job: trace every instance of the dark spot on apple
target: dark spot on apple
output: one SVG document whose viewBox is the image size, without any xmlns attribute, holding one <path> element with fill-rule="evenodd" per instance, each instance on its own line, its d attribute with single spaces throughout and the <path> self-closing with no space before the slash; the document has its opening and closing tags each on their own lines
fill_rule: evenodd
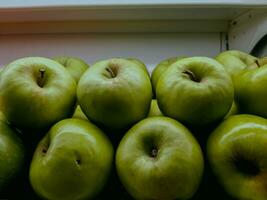
<svg viewBox="0 0 267 200">
<path fill-rule="evenodd" d="M 44 155 L 46 155 L 48 151 L 50 144 L 49 138 L 47 136 L 43 142 L 42 140 L 42 144 L 38 147 L 40 152 Z"/>
<path fill-rule="evenodd" d="M 233 163 L 234 162 L 235 169 L 244 175 L 249 176 L 255 176 L 259 174 L 260 173 L 260 169 L 257 160 L 253 159 L 245 158 L 246 157 L 238 154 L 234 157 Z"/>
<path fill-rule="evenodd" d="M 201 80 L 191 71 L 187 69 L 186 69 L 182 72 L 184 75 L 185 76 L 191 80 L 195 82 L 198 82 L 198 84 Z"/>
<path fill-rule="evenodd" d="M 81 165 L 81 160 L 79 159 L 77 159 L 76 162 L 77 165 Z"/>
<path fill-rule="evenodd" d="M 47 149 L 45 148 L 43 148 L 42 151 L 42 153 L 46 154 L 47 153 Z"/>
</svg>

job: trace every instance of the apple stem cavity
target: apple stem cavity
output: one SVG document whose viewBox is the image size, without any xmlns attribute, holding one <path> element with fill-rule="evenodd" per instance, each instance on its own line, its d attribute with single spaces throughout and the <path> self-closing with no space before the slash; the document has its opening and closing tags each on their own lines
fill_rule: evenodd
<svg viewBox="0 0 267 200">
<path fill-rule="evenodd" d="M 257 60 L 255 60 L 255 62 L 259 69 L 260 65 L 258 60 Z"/>
<path fill-rule="evenodd" d="M 107 67 L 106 69 L 110 76 L 110 78 L 115 78 L 116 76 L 116 75 L 110 67 Z"/>
<path fill-rule="evenodd" d="M 243 174 L 247 176 L 255 176 L 259 174 L 260 172 L 260 168 L 259 168 L 257 160 L 251 159 L 247 159 L 242 156 L 237 156 L 234 160 L 234 164 L 237 170 Z"/>
<path fill-rule="evenodd" d="M 193 72 L 187 69 L 185 69 L 182 73 L 187 77 L 191 78 L 189 79 L 195 82 L 199 82 L 199 79 L 197 78 Z"/>
<path fill-rule="evenodd" d="M 155 148 L 153 148 L 151 151 L 151 157 L 155 158 L 156 156 L 157 158 L 158 150 Z"/>
</svg>

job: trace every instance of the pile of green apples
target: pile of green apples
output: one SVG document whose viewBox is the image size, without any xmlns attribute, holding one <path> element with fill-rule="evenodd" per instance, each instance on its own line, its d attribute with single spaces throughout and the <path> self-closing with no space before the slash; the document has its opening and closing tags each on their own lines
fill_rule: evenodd
<svg viewBox="0 0 267 200">
<path fill-rule="evenodd" d="M 113 58 L 99 61 L 90 66 L 79 58 L 62 56 L 54 58 L 32 57 L 20 58 L 5 66 L 0 73 L 0 195 L 11 186 L 20 187 L 17 181 L 23 172 L 38 198 L 53 200 L 112 199 L 126 199 L 122 194 L 106 194 L 106 187 L 115 187 L 111 179 L 116 178 L 126 192 L 129 198 L 144 200 L 148 199 L 159 200 L 187 199 L 196 198 L 196 194 L 201 188 L 206 168 L 211 169 L 205 173 L 213 174 L 224 192 L 233 198 L 240 199 L 267 200 L 267 119 L 267 58 L 258 58 L 240 51 L 231 50 L 220 53 L 216 58 L 200 57 L 175 57 L 164 60 L 157 65 L 150 76 L 145 64 L 140 60 L 133 58 Z"/>
</svg>

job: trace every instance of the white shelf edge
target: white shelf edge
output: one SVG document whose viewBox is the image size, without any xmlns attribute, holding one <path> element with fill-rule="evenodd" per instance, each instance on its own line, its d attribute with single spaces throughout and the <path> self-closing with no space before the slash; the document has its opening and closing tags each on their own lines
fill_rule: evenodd
<svg viewBox="0 0 267 200">
<path fill-rule="evenodd" d="M 8 23 L 4 22 L 0 23 L 0 35 L 13 34 L 26 34 L 61 33 L 125 33 L 174 33 L 201 32 L 199 33 L 208 32 L 212 33 L 225 32 L 228 30 L 228 21 L 220 20 L 154 20 L 149 20 L 141 21 L 143 20 L 120 21 L 112 20 L 114 21 L 64 21 L 34 22 L 14 22 Z"/>
<path fill-rule="evenodd" d="M 247 12 L 233 20 L 230 24 L 229 33 L 229 40 L 230 48 L 233 49 L 237 49 L 250 53 L 255 46 L 261 38 L 265 36 L 267 32 L 267 13 L 262 10 L 258 11 L 252 10 L 248 12 Z M 243 42 L 246 41 L 248 42 Z"/>
</svg>

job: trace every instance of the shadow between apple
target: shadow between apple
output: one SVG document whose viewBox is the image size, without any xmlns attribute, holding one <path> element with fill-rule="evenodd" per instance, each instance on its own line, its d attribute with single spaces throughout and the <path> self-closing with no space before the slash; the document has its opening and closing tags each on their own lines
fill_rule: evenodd
<svg viewBox="0 0 267 200">
<path fill-rule="evenodd" d="M 25 148 L 25 161 L 24 165 L 17 176 L 4 188 L 3 189 L 0 194 L 0 199 L 7 199 L 11 200 L 24 199 L 38 200 L 41 199 L 35 193 L 32 188 L 30 184 L 29 177 L 29 169 L 33 154 L 37 145 L 42 138 L 46 133 L 49 129 L 43 130 L 20 130 L 16 129 L 16 131 L 18 135 L 22 140 Z"/>
<path fill-rule="evenodd" d="M 213 172 L 207 157 L 207 153 L 206 148 L 208 139 L 211 134 L 219 125 L 224 120 L 219 120 L 211 124 L 203 126 L 199 126 L 185 125 L 191 132 L 194 136 L 200 145 L 203 153 L 204 161 L 204 170 L 202 179 L 198 189 L 193 198 L 195 200 L 211 199 L 222 200 L 234 200 L 234 198 L 233 198 L 226 193 L 223 188 L 218 181 Z"/>
</svg>

